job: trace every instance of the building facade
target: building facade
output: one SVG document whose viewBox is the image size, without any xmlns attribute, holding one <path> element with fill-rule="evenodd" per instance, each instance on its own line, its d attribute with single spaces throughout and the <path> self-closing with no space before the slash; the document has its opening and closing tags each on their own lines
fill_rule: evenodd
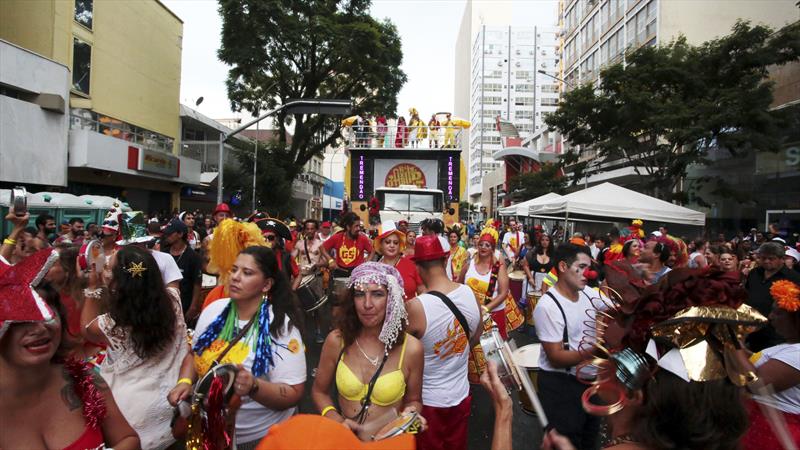
<svg viewBox="0 0 800 450">
<path fill-rule="evenodd" d="M 179 140 L 181 128 L 179 100 L 183 25 L 181 20 L 157 0 L 126 2 L 87 0 L 64 1 L 60 0 L 4 0 L 0 5 L 0 38 L 65 66 L 70 70 L 69 91 L 65 112 L 69 119 L 68 145 L 49 150 L 69 157 L 66 161 L 67 181 L 65 191 L 80 195 L 89 193 L 117 197 L 129 202 L 135 208 L 149 212 L 170 210 L 179 207 L 181 186 L 200 184 L 200 162 L 179 155 Z M 48 188 L 59 183 L 42 183 L 40 188 Z"/>
<path fill-rule="evenodd" d="M 503 141 L 497 123 L 498 119 L 513 124 L 523 139 L 528 138 L 543 128 L 543 118 L 556 109 L 559 100 L 559 85 L 551 77 L 556 71 L 558 54 L 556 45 L 558 30 L 554 27 L 519 27 L 482 25 L 473 41 L 472 56 L 470 107 L 471 126 L 469 138 L 469 168 L 468 189 L 471 197 L 482 196 L 482 178 L 501 164 L 492 156 L 503 148 Z"/>
<path fill-rule="evenodd" d="M 683 34 L 693 46 L 729 34 L 736 20 L 744 20 L 777 28 L 800 20 L 800 9 L 793 0 L 738 1 L 721 3 L 713 0 L 680 1 L 676 0 L 562 0 L 559 6 L 561 31 L 559 37 L 560 56 L 557 76 L 563 80 L 562 86 L 567 90 L 583 83 L 598 81 L 602 69 L 610 64 L 625 63 L 625 53 L 646 45 L 664 45 Z M 695 181 L 709 175 L 723 176 L 732 184 L 750 192 L 755 200 L 743 201 L 712 196 L 708 189 L 701 189 L 696 192 L 705 199 L 701 204 L 694 200 L 686 206 L 706 212 L 709 232 L 729 232 L 754 226 L 765 227 L 767 221 L 783 221 L 800 225 L 800 196 L 785 191 L 785 186 L 797 186 L 798 168 L 798 137 L 795 130 L 787 130 L 787 146 L 777 154 L 752 154 L 743 159 L 730 159 L 723 149 L 710 149 L 709 156 L 713 165 L 691 168 L 683 185 L 690 188 Z M 592 149 L 581 149 L 579 162 L 589 162 L 587 176 L 576 183 L 580 187 L 609 182 L 634 188 L 638 177 L 634 166 L 620 161 L 599 161 Z M 776 83 L 774 108 L 796 107 L 800 97 L 799 69 L 797 63 L 771 70 L 771 78 Z M 564 141 L 564 151 L 570 150 L 570 142 Z"/>
</svg>

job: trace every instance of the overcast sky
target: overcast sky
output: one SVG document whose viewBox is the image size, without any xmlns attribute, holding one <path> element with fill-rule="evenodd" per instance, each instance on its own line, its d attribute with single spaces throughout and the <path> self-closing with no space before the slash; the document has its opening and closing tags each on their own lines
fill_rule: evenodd
<svg viewBox="0 0 800 450">
<path fill-rule="evenodd" d="M 436 111 L 453 110 L 453 89 L 455 44 L 466 0 L 373 0 L 372 15 L 380 19 L 389 18 L 397 27 L 402 40 L 403 69 L 409 78 L 399 96 L 399 114 L 407 115 L 409 107 L 416 107 L 423 118 Z M 215 119 L 249 117 L 245 114 L 231 112 L 225 86 L 228 67 L 217 59 L 216 53 L 220 44 L 221 19 L 217 11 L 217 2 L 212 0 L 161 0 L 184 21 L 181 92 L 180 101 L 192 107 L 201 95 L 205 100 L 197 109 L 203 114 Z M 554 26 L 557 20 L 557 0 L 515 0 L 513 4 L 513 21 L 510 25 L 532 25 Z M 491 3 L 499 0 L 476 0 L 476 2 Z"/>
</svg>

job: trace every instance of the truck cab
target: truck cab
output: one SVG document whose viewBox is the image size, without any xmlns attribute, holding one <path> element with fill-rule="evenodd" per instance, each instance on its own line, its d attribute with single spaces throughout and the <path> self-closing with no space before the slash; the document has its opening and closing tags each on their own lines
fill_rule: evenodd
<svg viewBox="0 0 800 450">
<path fill-rule="evenodd" d="M 397 187 L 379 187 L 374 191 L 380 205 L 380 214 L 381 220 L 408 221 L 410 229 L 417 230 L 421 221 L 427 218 L 433 218 L 444 220 L 445 211 L 444 194 L 442 190 L 429 188 L 420 188 L 415 185 L 401 185 Z"/>
</svg>

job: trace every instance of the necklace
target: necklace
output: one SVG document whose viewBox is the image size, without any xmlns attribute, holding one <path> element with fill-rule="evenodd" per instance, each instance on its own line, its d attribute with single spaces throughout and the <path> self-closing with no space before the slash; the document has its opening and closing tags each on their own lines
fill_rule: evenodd
<svg viewBox="0 0 800 450">
<path fill-rule="evenodd" d="M 616 446 L 625 443 L 634 443 L 639 442 L 634 438 L 633 434 L 625 434 L 612 439 L 605 445 L 603 447 L 604 449 Z"/>
<path fill-rule="evenodd" d="M 361 353 L 373 366 L 377 366 L 380 360 L 380 355 L 376 357 L 373 358 L 368 355 L 360 345 L 359 341 L 355 338 L 356 345 L 357 343 L 358 348 Z"/>
</svg>

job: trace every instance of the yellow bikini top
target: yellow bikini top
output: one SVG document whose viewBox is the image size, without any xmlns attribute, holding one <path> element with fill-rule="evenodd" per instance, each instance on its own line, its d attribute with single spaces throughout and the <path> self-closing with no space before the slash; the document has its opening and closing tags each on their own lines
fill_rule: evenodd
<svg viewBox="0 0 800 450">
<path fill-rule="evenodd" d="M 405 379 L 402 370 L 402 364 L 408 336 L 405 336 L 401 351 L 397 370 L 379 376 L 375 383 L 371 396 L 372 403 L 379 406 L 389 406 L 399 401 L 404 397 L 406 385 Z M 347 400 L 359 402 L 366 396 L 368 389 L 368 383 L 362 383 L 358 376 L 353 373 L 346 364 L 343 359 L 343 352 L 337 365 L 336 376 L 336 384 L 339 394 Z"/>
</svg>

